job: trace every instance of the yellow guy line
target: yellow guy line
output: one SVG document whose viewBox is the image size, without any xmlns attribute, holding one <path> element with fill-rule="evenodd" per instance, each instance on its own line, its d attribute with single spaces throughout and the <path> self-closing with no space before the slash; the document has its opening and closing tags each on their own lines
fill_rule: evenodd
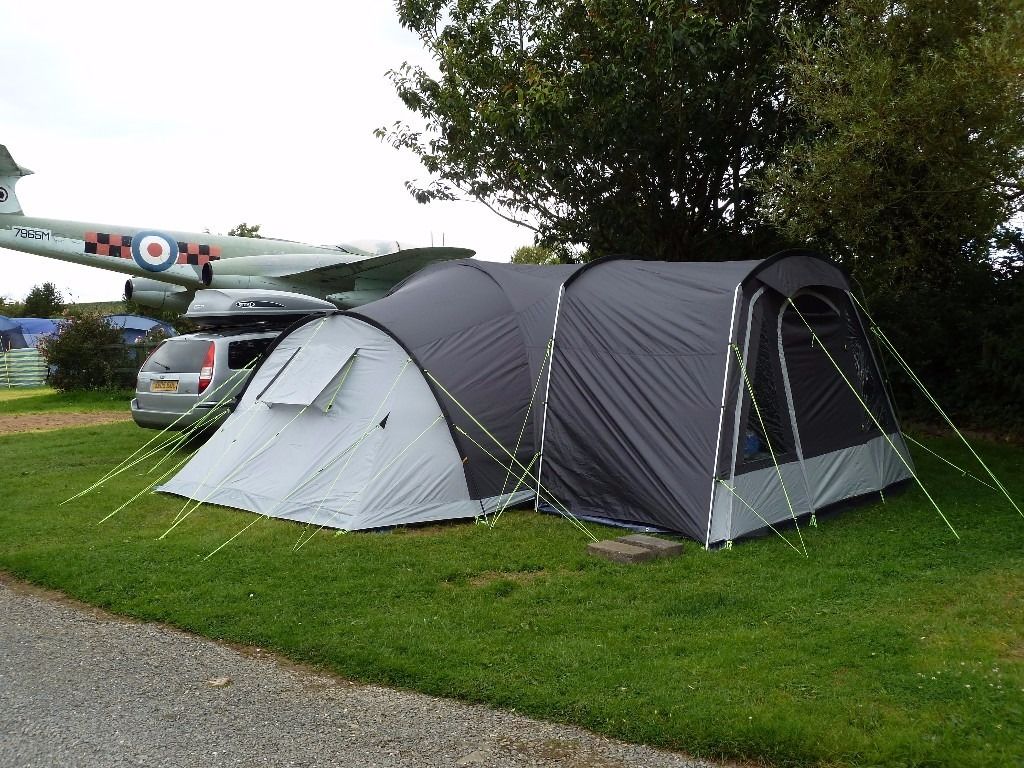
<svg viewBox="0 0 1024 768">
<path fill-rule="evenodd" d="M 817 339 L 821 347 L 845 382 L 891 447 L 946 524 L 959 542 L 960 537 L 922 482 L 898 449 L 884 428 L 864 401 L 854 387 L 809 323 L 791 299 L 786 299 L 810 331 L 813 339 Z"/>
</svg>

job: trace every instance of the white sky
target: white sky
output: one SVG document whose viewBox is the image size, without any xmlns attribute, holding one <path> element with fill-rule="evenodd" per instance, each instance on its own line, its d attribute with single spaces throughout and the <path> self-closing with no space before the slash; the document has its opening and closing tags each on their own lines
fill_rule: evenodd
<svg viewBox="0 0 1024 768">
<path fill-rule="evenodd" d="M 37 2 L 0 4 L 0 73 L 0 144 L 6 144 L 16 161 L 36 172 L 18 184 L 18 197 L 27 215 L 102 223 L 222 233 L 242 221 L 261 224 L 263 234 L 317 244 L 379 238 L 428 245 L 432 242 L 475 248 L 478 258 L 507 262 L 515 248 L 532 242 L 530 230 L 507 223 L 476 202 L 417 204 L 403 187 L 404 180 L 428 178 L 413 156 L 375 139 L 372 129 L 412 117 L 395 95 L 384 73 L 405 61 L 426 64 L 429 58 L 414 37 L 399 26 L 391 1 L 236 3 L 184 0 L 162 4 L 143 2 Z M 121 297 L 124 275 L 0 249 L 0 296 L 20 300 L 34 284 L 50 281 L 75 301 L 115 300 Z"/>
</svg>

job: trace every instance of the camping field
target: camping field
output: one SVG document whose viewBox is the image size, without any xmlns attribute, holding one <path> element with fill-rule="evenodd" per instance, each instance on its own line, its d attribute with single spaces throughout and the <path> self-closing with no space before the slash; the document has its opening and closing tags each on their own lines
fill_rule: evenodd
<svg viewBox="0 0 1024 768">
<path fill-rule="evenodd" d="M 263 519 L 207 561 L 205 556 L 255 519 L 247 513 L 203 506 L 160 541 L 184 503 L 178 498 L 149 494 L 103 524 L 97 522 L 156 477 L 134 468 L 88 496 L 60 505 L 153 436 L 129 422 L 0 435 L 0 570 L 125 615 L 169 623 L 200 634 L 274 650 L 292 659 L 321 665 L 342 676 L 480 702 L 579 725 L 617 737 L 711 757 L 747 758 L 773 765 L 1021 766 L 1024 762 L 1024 519 L 998 494 L 917 449 L 914 454 L 924 481 L 962 538 L 957 541 L 918 489 L 911 487 L 880 502 L 820 518 L 818 528 L 802 530 L 810 557 L 805 558 L 774 536 L 737 543 L 732 549 L 707 553 L 688 541 L 683 558 L 626 567 L 588 557 L 585 537 L 561 519 L 527 512 L 506 513 L 495 527 L 468 523 L 345 535 L 323 530 L 295 552 L 302 526 Z M 0 395 L 0 414 L 125 409 L 118 397 L 91 396 L 72 403 L 56 394 Z M 982 454 L 1018 500 L 1024 498 L 1024 449 L 982 442 Z M 951 438 L 928 438 L 925 444 L 966 468 L 970 456 Z M 590 526 L 603 539 L 622 532 Z"/>
</svg>

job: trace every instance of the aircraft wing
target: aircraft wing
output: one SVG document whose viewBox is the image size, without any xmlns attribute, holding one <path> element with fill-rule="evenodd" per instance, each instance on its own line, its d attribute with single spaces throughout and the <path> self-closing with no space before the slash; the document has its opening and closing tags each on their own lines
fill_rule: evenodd
<svg viewBox="0 0 1024 768">
<path fill-rule="evenodd" d="M 451 247 L 422 247 L 405 249 L 391 253 L 352 261 L 335 263 L 308 269 L 297 270 L 287 276 L 296 281 L 314 283 L 325 293 L 351 291 L 355 280 L 395 284 L 427 265 L 437 262 L 472 257 L 475 252 L 470 249 Z"/>
</svg>

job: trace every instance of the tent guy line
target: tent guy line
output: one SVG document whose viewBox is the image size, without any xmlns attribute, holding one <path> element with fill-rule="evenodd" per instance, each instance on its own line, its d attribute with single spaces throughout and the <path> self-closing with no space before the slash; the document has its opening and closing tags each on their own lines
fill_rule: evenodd
<svg viewBox="0 0 1024 768">
<path fill-rule="evenodd" d="M 790 304 L 810 330 L 812 337 L 818 340 L 820 347 L 828 357 L 839 374 L 863 407 L 868 415 L 877 426 L 882 429 L 881 425 L 869 407 L 860 396 L 825 345 L 817 336 L 814 330 L 794 303 L 789 299 Z M 888 435 L 882 430 L 883 435 L 915 481 L 921 489 L 955 537 L 960 541 L 960 536 L 911 466 L 899 451 Z"/>
<path fill-rule="evenodd" d="M 966 438 L 898 351 L 861 303 L 854 295 L 854 299 L 871 323 L 872 331 L 882 344 L 883 348 L 890 352 L 931 404 L 953 430 L 990 477 L 1017 512 L 1024 518 L 1024 513 L 1017 504 L 999 479 L 977 453 Z"/>
<path fill-rule="evenodd" d="M 103 518 L 97 522 L 97 525 L 104 523 L 118 513 L 147 493 L 151 492 L 159 483 L 173 473 L 180 467 L 194 456 L 199 449 L 196 448 L 181 459 L 161 475 L 154 481 L 146 485 L 139 491 Z"/>
<path fill-rule="evenodd" d="M 545 355 L 540 367 L 531 395 L 530 400 L 519 431 L 513 451 L 513 455 L 518 454 L 526 428 L 529 422 L 529 418 L 533 410 L 541 379 L 546 368 L 549 368 L 550 362 L 550 358 L 553 347 L 554 338 L 553 336 L 547 340 Z M 502 486 L 502 494 L 504 494 L 509 479 L 512 473 L 508 472 Z M 502 506 L 502 510 L 498 512 L 498 518 L 504 509 Z"/>
<path fill-rule="evenodd" d="M 329 519 L 339 517 L 350 503 L 360 496 L 371 483 L 378 478 L 392 466 L 416 443 L 431 429 L 440 422 L 443 417 L 440 414 L 409 443 L 386 465 L 368 480 L 363 485 L 340 509 L 329 513 Z M 300 548 L 311 540 L 315 534 L 322 530 L 328 523 L 322 523 L 319 527 L 296 548 L 296 550 Z"/>
<path fill-rule="evenodd" d="M 210 558 L 260 521 L 268 518 L 290 498 L 312 482 L 330 466 L 344 456 L 348 456 L 345 463 L 339 468 L 334 480 L 325 495 L 325 499 L 349 465 L 359 447 L 375 430 L 384 428 L 385 415 L 384 420 L 372 424 L 370 428 L 364 431 L 357 440 L 307 476 L 304 481 L 297 485 L 268 512 L 257 517 L 205 557 L 204 561 Z M 380 415 L 398 382 L 411 362 L 409 357 L 401 368 L 371 417 L 371 423 Z M 308 520 L 301 531 L 292 551 L 297 551 L 308 539 L 304 540 L 304 534 L 311 524 Z M 355 354 L 347 361 L 342 383 L 348 378 L 348 374 L 354 366 Z M 340 383 L 325 411 L 329 411 L 341 386 Z M 310 538 L 324 528 L 325 524 L 309 534 Z M 314 512 L 312 520 L 315 520 L 316 514 L 322 506 L 322 501 Z M 289 361 L 295 358 L 294 353 Z"/>
<path fill-rule="evenodd" d="M 997 493 L 1002 493 L 999 489 L 965 469 L 950 461 L 941 455 L 906 433 L 904 433 L 904 437 L 918 447 L 937 458 L 944 463 L 960 472 L 964 476 L 969 477 L 984 486 Z"/>
<path fill-rule="evenodd" d="M 265 450 L 277 437 L 301 415 L 301 410 L 293 419 L 276 433 L 259 449 L 247 458 L 246 460 L 236 467 L 234 471 L 222 480 L 222 483 L 226 482 L 252 460 L 260 454 L 261 450 Z M 195 505 L 187 512 L 185 511 L 189 504 L 189 499 L 175 518 L 170 528 L 161 535 L 160 540 L 166 536 L 186 518 L 207 501 L 210 496 L 217 490 L 217 486 L 204 499 L 197 501 Z M 205 481 L 223 459 L 223 453 L 217 457 L 215 461 L 211 462 L 203 482 L 205 485 Z M 326 317 L 322 317 L 313 332 L 310 341 L 317 335 L 324 324 Z M 301 346 L 289 359 L 285 367 L 298 355 L 301 350 Z M 255 413 L 255 408 L 250 414 L 249 418 L 246 423 L 246 429 Z M 235 441 L 239 440 L 246 430 L 244 428 Z"/>
<path fill-rule="evenodd" d="M 186 512 L 185 511 L 189 506 L 192 499 L 188 499 L 179 516 L 173 523 L 158 539 L 163 539 L 181 523 L 200 507 L 208 501 L 220 486 L 233 477 L 253 460 L 264 453 L 277 438 L 305 412 L 305 406 L 283 427 L 276 432 L 252 454 L 242 462 L 203 498 L 199 500 Z M 210 472 L 215 468 L 211 465 Z"/>
<path fill-rule="evenodd" d="M 539 498 L 550 503 L 557 512 L 594 542 L 598 541 L 597 537 L 575 516 L 567 509 L 565 505 L 551 494 L 542 484 Z M 458 432 L 471 441 L 502 468 L 511 473 L 510 465 L 507 465 L 460 427 L 457 427 Z M 529 478 L 533 479 L 532 473 Z M 525 473 L 527 468 L 523 468 Z"/>
<path fill-rule="evenodd" d="M 522 471 L 528 471 L 511 451 L 506 447 L 471 412 L 428 371 L 424 370 L 424 374 L 471 419 L 474 424 L 488 437 L 510 458 L 513 465 L 517 465 Z M 541 484 L 539 470 L 537 480 L 538 488 L 544 492 L 550 501 L 554 502 L 558 510 L 585 533 L 593 542 L 598 540 L 578 519 L 552 492 Z M 483 451 L 508 473 L 513 471 L 460 427 L 458 431 Z"/>
<path fill-rule="evenodd" d="M 718 478 L 716 482 L 721 484 L 735 496 L 738 500 L 764 523 L 773 532 L 798 554 L 806 558 L 810 557 L 805 545 L 802 550 L 797 547 L 771 523 L 758 513 L 756 509 L 751 505 L 731 486 L 725 481 Z M 802 537 L 800 542 L 803 543 Z M 726 543 L 731 544 L 731 542 Z"/>
<path fill-rule="evenodd" d="M 185 412 L 157 434 L 91 485 L 60 503 L 61 506 L 83 496 L 101 486 L 118 475 L 141 463 L 169 446 L 173 448 L 185 441 L 187 437 L 196 433 L 202 421 L 212 415 L 213 409 L 188 429 L 158 445 L 138 458 L 134 457 L 160 439 L 180 421 L 191 414 L 195 409 L 194 405 L 189 411 Z M 219 407 L 224 404 L 230 396 L 231 390 L 230 385 L 234 379 L 252 368 L 254 362 L 250 362 L 218 387 L 214 394 L 221 389 L 225 389 L 226 394 L 215 404 Z"/>
</svg>

